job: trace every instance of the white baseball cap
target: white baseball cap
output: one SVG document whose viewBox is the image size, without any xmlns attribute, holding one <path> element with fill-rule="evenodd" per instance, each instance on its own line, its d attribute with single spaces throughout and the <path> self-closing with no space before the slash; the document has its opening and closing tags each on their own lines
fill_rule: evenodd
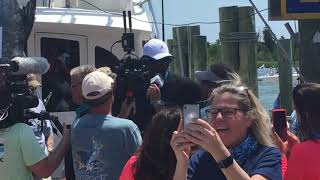
<svg viewBox="0 0 320 180">
<path fill-rule="evenodd" d="M 104 96 L 108 93 L 113 90 L 113 86 L 114 80 L 105 73 L 97 71 L 95 71 L 91 73 L 87 75 L 86 75 L 82 83 L 82 94 L 86 100 L 95 100 L 100 98 Z"/>
<path fill-rule="evenodd" d="M 157 39 L 151 39 L 144 45 L 143 50 L 143 56 L 148 56 L 156 60 L 158 60 L 167 57 L 172 57 L 172 56 L 169 52 L 168 45 L 161 40 Z"/>
</svg>

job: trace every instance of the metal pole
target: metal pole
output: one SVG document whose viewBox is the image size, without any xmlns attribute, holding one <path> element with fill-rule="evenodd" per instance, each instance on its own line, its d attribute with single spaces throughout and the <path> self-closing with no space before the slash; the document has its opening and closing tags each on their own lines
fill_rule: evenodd
<svg viewBox="0 0 320 180">
<path fill-rule="evenodd" d="M 164 0 L 162 0 L 162 40 L 165 41 L 165 26 L 164 21 L 165 23 L 164 12 Z"/>
<path fill-rule="evenodd" d="M 71 8 L 71 1 L 69 0 L 64 1 L 66 2 L 66 8 Z"/>
<path fill-rule="evenodd" d="M 291 66 L 293 66 L 298 74 L 299 74 L 300 78 L 303 79 L 303 78 L 302 74 L 298 73 L 300 72 L 298 68 L 295 66 L 294 65 L 294 64 L 291 60 L 291 56 L 289 54 L 282 45 L 274 33 L 269 25 L 260 12 L 256 6 L 253 2 L 254 1 L 250 0 L 249 1 L 261 19 L 265 25 L 267 29 L 276 42 L 278 47 L 279 47 L 283 54 L 285 60 L 287 60 Z"/>
<path fill-rule="evenodd" d="M 256 6 L 253 2 L 254 1 L 250 0 L 249 1 L 261 19 L 265 25 L 267 29 L 270 33 L 277 43 L 278 46 L 284 54 L 285 59 L 289 60 L 290 58 L 290 57 L 288 53 L 281 44 L 280 42 L 274 33 L 271 29 L 271 28 L 260 12 Z M 290 60 L 289 63 L 291 63 Z"/>
</svg>

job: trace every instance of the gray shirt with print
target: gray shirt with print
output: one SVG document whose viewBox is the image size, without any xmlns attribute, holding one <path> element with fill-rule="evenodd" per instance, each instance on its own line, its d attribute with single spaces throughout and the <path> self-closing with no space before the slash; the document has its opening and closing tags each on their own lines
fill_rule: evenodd
<svg viewBox="0 0 320 180">
<path fill-rule="evenodd" d="M 118 180 L 122 170 L 125 164 L 130 157 L 137 149 L 141 145 L 142 141 L 139 129 L 132 121 L 125 119 L 117 118 L 110 115 L 88 114 L 74 122 L 71 132 L 71 136 L 72 150 L 76 180 L 86 180 L 90 179 L 99 180 Z"/>
</svg>

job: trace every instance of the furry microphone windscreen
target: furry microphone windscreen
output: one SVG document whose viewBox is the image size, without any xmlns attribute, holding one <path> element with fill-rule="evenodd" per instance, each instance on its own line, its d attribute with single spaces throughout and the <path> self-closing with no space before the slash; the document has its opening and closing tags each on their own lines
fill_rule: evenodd
<svg viewBox="0 0 320 180">
<path fill-rule="evenodd" d="M 46 58 L 38 57 L 16 57 L 11 60 L 14 61 L 18 64 L 19 67 L 17 71 L 12 74 L 16 75 L 29 74 L 31 73 L 36 74 L 44 74 L 49 70 L 50 66 Z"/>
</svg>

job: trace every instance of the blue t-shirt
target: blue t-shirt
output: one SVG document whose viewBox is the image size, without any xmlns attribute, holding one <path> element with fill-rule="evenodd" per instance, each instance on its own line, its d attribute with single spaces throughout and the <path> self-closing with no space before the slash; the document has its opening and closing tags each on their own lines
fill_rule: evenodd
<svg viewBox="0 0 320 180">
<path fill-rule="evenodd" d="M 132 121 L 125 119 L 117 118 L 110 115 L 88 114 L 74 122 L 71 132 L 71 140 L 75 174 L 77 180 L 85 180 L 89 179 L 104 180 L 106 179 L 111 180 L 118 180 L 122 170 L 126 162 L 142 143 L 141 135 L 137 126 Z"/>
<path fill-rule="evenodd" d="M 80 105 L 76 110 L 76 119 L 80 118 L 88 113 L 90 109 L 90 106 L 84 103 Z"/>
<path fill-rule="evenodd" d="M 279 150 L 274 147 L 270 147 L 259 145 L 257 151 L 257 155 L 247 161 L 244 166 L 243 169 L 250 177 L 257 174 L 261 175 L 271 180 L 282 180 L 281 159 L 281 154 Z M 219 167 L 218 167 L 216 162 L 212 156 L 207 152 L 202 150 L 198 150 L 190 159 L 187 177 L 188 180 L 203 180 L 207 179 L 218 180 L 227 180 L 225 176 Z"/>
</svg>

